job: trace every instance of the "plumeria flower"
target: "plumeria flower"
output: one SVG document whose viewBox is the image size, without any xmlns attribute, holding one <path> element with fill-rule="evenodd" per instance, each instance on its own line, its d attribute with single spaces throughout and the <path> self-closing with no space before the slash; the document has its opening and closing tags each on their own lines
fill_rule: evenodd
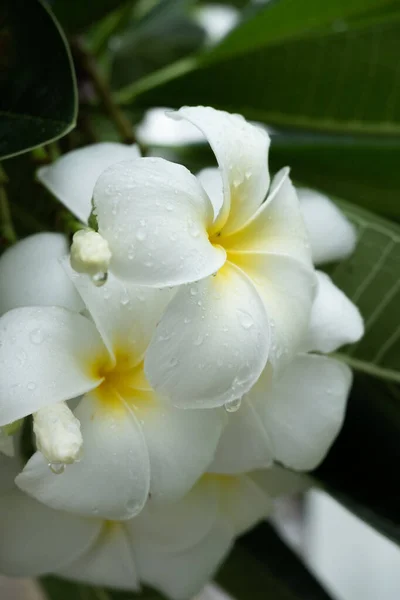
<svg viewBox="0 0 400 600">
<path fill-rule="evenodd" d="M 185 497 L 176 502 L 160 507 L 150 501 L 140 515 L 128 521 L 107 521 L 97 518 L 84 518 L 49 508 L 24 494 L 13 485 L 13 480 L 20 467 L 16 461 L 0 457 L 0 511 L 8 517 L 0 521 L 0 573 L 13 577 L 33 577 L 49 573 L 95 585 L 138 591 L 142 584 L 150 585 L 175 600 L 185 600 L 195 595 L 205 585 L 229 551 L 236 536 L 244 532 L 268 514 L 272 503 L 267 493 L 269 474 L 259 483 L 248 475 L 234 476 L 204 475 Z M 279 482 L 273 491 L 274 496 L 279 493 Z M 284 492 L 288 485 L 284 480 Z M 279 481 L 279 473 L 274 476 Z"/>
<path fill-rule="evenodd" d="M 264 130 L 248 123 L 240 116 L 202 107 L 190 108 L 186 107 L 173 114 L 173 118 L 185 119 L 195 125 L 207 138 L 217 158 L 221 176 L 221 193 L 209 197 L 200 181 L 182 166 L 157 158 L 147 158 L 118 162 L 104 171 L 94 187 L 93 200 L 99 235 L 106 240 L 111 254 L 110 269 L 117 277 L 155 288 L 181 286 L 162 317 L 146 354 L 145 372 L 153 387 L 182 407 L 213 407 L 234 401 L 251 388 L 268 362 L 275 370 L 287 362 L 296 351 L 306 329 L 313 299 L 315 281 L 307 237 L 296 193 L 290 181 L 287 169 L 280 171 L 271 182 L 268 167 L 269 137 Z M 85 170 L 76 156 L 68 162 L 67 156 L 48 169 L 42 180 L 65 203 L 78 214 L 88 213 L 76 207 L 75 188 L 77 163 L 81 180 L 86 178 Z M 93 169 L 87 171 L 87 191 L 93 182 Z"/>
<path fill-rule="evenodd" d="M 0 320 L 0 427 L 33 413 L 38 452 L 33 456 L 17 479 L 18 485 L 30 494 L 50 506 L 85 515 L 98 514 L 111 519 L 129 518 L 141 510 L 149 495 L 157 502 L 171 501 L 187 492 L 211 461 L 226 417 L 224 410 L 206 411 L 180 411 L 152 390 L 143 372 L 143 356 L 158 321 L 173 293 L 169 290 L 142 289 L 130 283 L 124 284 L 112 277 L 103 288 L 95 288 L 87 275 L 78 275 L 66 264 L 66 273 L 85 307 L 84 314 L 61 307 L 48 306 L 22 307 L 8 311 Z M 81 398 L 73 414 L 66 402 L 75 398 Z M 54 472 L 65 472 L 57 477 L 48 469 L 49 463 Z"/>
<path fill-rule="evenodd" d="M 229 422 L 222 435 L 212 468 L 219 472 L 234 473 L 266 467 L 276 461 L 296 470 L 310 470 L 316 467 L 325 456 L 339 431 L 343 422 L 347 399 L 352 381 L 352 372 L 346 364 L 323 354 L 336 351 L 341 346 L 359 341 L 364 332 L 363 320 L 356 306 L 337 288 L 329 277 L 322 272 L 317 272 L 317 294 L 313 304 L 308 331 L 303 340 L 301 350 L 278 377 L 274 377 L 269 366 L 265 369 L 257 383 L 243 399 L 241 411 L 229 416 Z M 343 246 L 335 246 L 326 230 L 325 237 L 315 226 L 307 207 L 303 205 L 309 229 L 313 255 L 319 261 L 323 256 L 328 262 L 339 260 L 350 254 L 356 243 L 356 234 L 353 227 L 331 201 L 324 196 L 319 204 L 319 197 L 308 191 L 304 198 L 312 198 L 313 210 L 322 228 L 334 230 L 338 238 L 343 242 Z M 325 222 L 323 216 L 331 217 Z"/>
</svg>

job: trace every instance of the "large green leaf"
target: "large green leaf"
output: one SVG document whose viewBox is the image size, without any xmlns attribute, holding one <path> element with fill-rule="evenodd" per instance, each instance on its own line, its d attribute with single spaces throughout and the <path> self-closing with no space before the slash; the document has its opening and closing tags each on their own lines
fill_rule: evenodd
<svg viewBox="0 0 400 600">
<path fill-rule="evenodd" d="M 398 481 L 398 467 L 400 459 L 400 388 L 358 373 L 355 378 L 343 428 L 327 457 L 320 467 L 313 474 L 326 490 L 358 516 L 400 545 L 400 493 Z"/>
<path fill-rule="evenodd" d="M 360 309 L 365 321 L 365 334 L 361 341 L 340 352 L 341 357 L 355 369 L 382 378 L 400 382 L 400 323 L 398 310 L 400 302 L 400 227 L 373 214 L 347 203 L 339 202 L 339 204 L 358 229 L 358 243 L 352 256 L 329 271 L 334 281 Z"/>
<path fill-rule="evenodd" d="M 400 71 L 398 67 L 398 41 L 400 34 L 400 14 L 385 9 L 393 0 L 360 0 L 323 2 L 319 0 L 305 0 L 301 4 L 294 0 L 280 0 L 269 4 L 251 20 L 238 27 L 219 47 L 194 59 L 176 64 L 128 87 L 118 95 L 121 102 L 141 106 L 156 104 L 175 107 L 185 104 L 207 104 L 232 111 L 238 111 L 248 116 L 271 124 L 323 131 L 398 134 L 400 130 L 400 104 L 397 88 Z M 367 12 L 365 18 L 356 17 L 360 11 Z"/>
<path fill-rule="evenodd" d="M 237 600 L 329 600 L 330 596 L 314 578 L 299 559 L 283 542 L 270 525 L 263 523 L 238 541 L 230 555 L 218 573 L 216 580 L 231 596 Z"/>
<path fill-rule="evenodd" d="M 47 8 L 37 0 L 2 0 L 0 7 L 0 157 L 11 156 L 58 138 L 72 129 L 75 124 L 77 108 L 75 77 L 68 48 L 61 30 Z"/>
<path fill-rule="evenodd" d="M 283 166 L 290 165 L 292 177 L 306 185 L 320 189 L 325 192 L 351 201 L 351 202 L 384 216 L 400 221 L 400 168 L 400 140 L 390 139 L 341 136 L 316 136 L 299 133 L 284 133 L 272 136 L 271 151 L 271 167 L 276 171 Z"/>
</svg>

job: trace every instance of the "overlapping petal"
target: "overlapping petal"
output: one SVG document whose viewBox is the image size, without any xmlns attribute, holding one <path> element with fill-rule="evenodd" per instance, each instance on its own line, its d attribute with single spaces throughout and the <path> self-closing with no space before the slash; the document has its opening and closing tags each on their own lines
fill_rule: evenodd
<svg viewBox="0 0 400 600">
<path fill-rule="evenodd" d="M 193 411 L 178 409 L 154 395 L 154 400 L 144 404 L 137 413 L 147 445 L 150 459 L 151 477 L 150 492 L 153 503 L 161 504 L 170 503 L 183 497 L 193 486 L 198 479 L 204 472 L 212 460 L 226 419 L 226 415 L 223 409 Z"/>
<path fill-rule="evenodd" d="M 0 259 L 0 279 L 1 283 L 0 306 L 0 315 L 11 309 L 24 306 L 61 306 L 78 312 L 83 309 L 83 304 L 79 296 L 60 265 L 59 260 L 68 254 L 68 241 L 65 235 L 55 233 L 39 233 L 28 237 L 6 250 Z"/>
<path fill-rule="evenodd" d="M 317 293 L 313 304 L 308 332 L 303 343 L 303 350 L 308 351 L 316 351 L 329 353 L 346 344 L 357 342 L 362 336 L 364 332 L 363 320 L 358 309 L 332 281 L 325 273 L 317 271 Z"/>
<path fill-rule="evenodd" d="M 2 375 L 0 379 L 0 426 L 30 414 L 49 404 L 74 398 L 96 387 L 100 380 L 85 367 L 88 356 L 97 355 L 105 351 L 103 344 L 92 322 L 80 315 L 59 307 L 30 307 L 11 310 L 0 318 L 0 364 Z"/>
<path fill-rule="evenodd" d="M 67 261 L 63 264 L 69 277 L 79 293 L 97 327 L 110 354 L 115 357 L 115 353 L 118 349 L 128 355 L 132 366 L 141 361 L 145 351 L 154 333 L 155 328 L 171 298 L 175 294 L 174 290 L 166 289 L 161 290 L 141 287 L 129 282 L 119 280 L 110 273 L 106 284 L 99 288 L 95 286 L 88 275 L 75 273 Z"/>
<path fill-rule="evenodd" d="M 77 218 L 86 224 L 92 208 L 91 201 L 96 181 L 102 172 L 110 166 L 116 163 L 129 160 L 133 160 L 141 156 L 137 145 L 128 146 L 124 144 L 103 142 L 72 151 L 62 156 L 54 163 L 39 169 L 37 175 L 42 184 L 46 186 Z"/>
<path fill-rule="evenodd" d="M 217 232 L 224 228 L 224 234 L 231 233 L 241 228 L 259 207 L 265 198 L 269 187 L 270 180 L 268 168 L 268 155 L 270 140 L 268 134 L 262 129 L 247 122 L 241 115 L 231 114 L 208 107 L 199 106 L 197 107 L 184 107 L 170 115 L 176 119 L 186 119 L 195 125 L 202 131 L 214 152 L 221 172 L 223 184 L 224 203 L 213 227 L 213 232 Z"/>
<path fill-rule="evenodd" d="M 269 349 L 269 323 L 262 300 L 250 280 L 233 265 L 228 263 L 217 274 L 198 283 L 182 287 L 168 307 L 159 325 L 147 352 L 145 363 L 146 374 L 154 389 L 170 398 L 175 406 L 200 408 L 220 406 L 242 396 L 257 380 L 265 365 Z"/>
<path fill-rule="evenodd" d="M 342 260 L 353 253 L 356 243 L 356 231 L 354 227 L 334 203 L 326 196 L 314 190 L 303 188 L 298 188 L 297 191 L 301 204 L 301 208 L 309 236 L 313 260 L 314 264 L 319 265 L 324 263 Z"/>
<path fill-rule="evenodd" d="M 97 586 L 104 586 L 122 589 L 139 591 L 140 587 L 131 542 L 122 523 L 104 523 L 99 536 L 85 554 L 75 561 L 58 571 L 59 575 L 66 578 L 84 582 Z"/>
<path fill-rule="evenodd" d="M 108 241 L 112 253 L 111 270 L 120 277 L 133 280 L 137 283 L 157 287 L 173 286 L 198 280 L 211 274 L 219 269 L 225 261 L 225 252 L 211 244 L 208 238 L 207 227 L 212 223 L 213 213 L 211 203 L 197 179 L 184 167 L 162 159 L 144 158 L 139 160 L 117 164 L 105 171 L 96 183 L 94 194 L 95 207 L 101 235 Z"/>
<path fill-rule="evenodd" d="M 298 350 L 308 327 L 312 304 L 315 292 L 315 275 L 313 271 L 295 258 L 279 254 L 253 253 L 245 253 L 239 252 L 234 254 L 235 263 L 250 277 L 264 303 L 268 316 L 271 338 L 271 345 L 267 361 L 277 370 L 288 363 Z"/>
<path fill-rule="evenodd" d="M 296 191 L 289 177 L 289 168 L 284 168 L 276 174 L 272 182 L 270 191 L 266 200 L 257 211 L 251 217 L 244 227 L 232 235 L 223 235 L 224 245 L 229 257 L 230 252 L 259 253 L 265 253 L 282 254 L 293 257 L 305 264 L 311 266 L 311 253 L 307 234 L 304 224 Z"/>
<path fill-rule="evenodd" d="M 292 362 L 281 376 L 274 381 L 272 387 L 268 373 L 264 373 L 249 394 L 249 398 L 263 421 L 272 441 L 275 459 L 288 467 L 298 470 L 309 470 L 315 468 L 324 457 L 337 434 L 343 422 L 347 398 L 352 380 L 351 370 L 344 364 L 327 357 L 300 353 Z"/>
<path fill-rule="evenodd" d="M 98 534 L 100 529 L 100 522 L 96 520 L 87 520 L 62 512 L 52 510 L 15 489 L 7 494 L 0 496 L 0 511 L 4 518 L 0 518 L 0 572 L 4 575 L 10 576 L 31 577 L 55 571 L 75 559 L 79 559 L 86 551 Z"/>
<path fill-rule="evenodd" d="M 122 403 L 117 407 L 102 406 L 94 395 L 86 394 L 75 412 L 75 416 L 80 420 L 82 434 L 84 441 L 84 453 L 81 461 L 68 466 L 63 474 L 55 475 L 50 471 L 44 458 L 39 452 L 34 455 L 16 480 L 17 485 L 24 491 L 44 503 L 53 508 L 91 517 L 99 516 L 114 520 L 131 518 L 143 508 L 149 494 L 150 477 L 149 457 L 140 424 L 133 412 L 129 412 Z"/>
</svg>

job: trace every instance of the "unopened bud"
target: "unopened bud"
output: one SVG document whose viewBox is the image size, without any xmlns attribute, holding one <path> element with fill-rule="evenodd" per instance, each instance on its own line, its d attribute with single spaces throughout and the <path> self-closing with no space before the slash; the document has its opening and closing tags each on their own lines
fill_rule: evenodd
<svg viewBox="0 0 400 600">
<path fill-rule="evenodd" d="M 50 464 L 59 464 L 61 465 L 73 463 L 80 459 L 83 442 L 79 421 L 73 414 L 64 401 L 59 403 L 42 408 L 33 415 L 33 428 L 36 438 L 37 448 L 43 454 Z"/>
<path fill-rule="evenodd" d="M 74 233 L 71 249 L 70 260 L 71 266 L 76 272 L 89 274 L 93 277 L 100 273 L 107 273 L 111 258 L 111 252 L 107 241 L 98 233 L 89 229 L 84 229 Z"/>
</svg>

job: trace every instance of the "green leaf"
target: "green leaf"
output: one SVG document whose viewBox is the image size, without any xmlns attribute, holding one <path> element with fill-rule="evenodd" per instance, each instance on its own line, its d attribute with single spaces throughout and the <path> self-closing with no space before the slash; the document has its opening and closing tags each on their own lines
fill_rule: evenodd
<svg viewBox="0 0 400 600">
<path fill-rule="evenodd" d="M 110 12 L 125 4 L 133 4 L 135 0 L 97 0 L 93 2 L 78 0 L 54 0 L 52 7 L 55 14 L 64 28 L 70 32 L 74 33 L 79 32 L 104 17 Z"/>
<path fill-rule="evenodd" d="M 396 543 L 400 544 L 400 514 L 398 476 L 398 467 L 400 459 L 400 389 L 392 384 L 387 384 L 361 374 L 356 374 L 343 428 L 324 462 L 313 474 L 324 489 L 358 516 Z"/>
<path fill-rule="evenodd" d="M 281 126 L 333 132 L 395 134 L 400 132 L 400 98 L 397 89 L 400 73 L 398 66 L 398 41 L 400 34 L 400 12 L 396 19 L 391 11 L 384 11 L 392 0 L 362 0 L 322 2 L 318 0 L 306 0 L 300 4 L 295 0 L 282 0 L 269 4 L 251 20 L 242 24 L 215 49 L 192 60 L 175 64 L 127 88 L 119 94 L 120 101 L 128 104 L 134 102 L 139 106 L 161 105 L 177 107 L 183 104 L 206 104 L 232 111 L 242 112 L 246 117 Z"/>
<path fill-rule="evenodd" d="M 62 32 L 48 9 L 39 0 L 3 0 L 0 7 L 0 64 L 0 157 L 3 158 L 23 152 L 58 138 L 70 131 L 75 125 L 77 109 L 76 87 L 74 72 L 69 51 Z"/>
<path fill-rule="evenodd" d="M 217 583 L 233 597 L 237 600 L 329 600 L 330 596 L 314 578 L 295 554 L 284 543 L 270 525 L 263 523 L 238 541 L 230 555 L 221 568 L 216 579 Z"/>
<path fill-rule="evenodd" d="M 347 203 L 339 202 L 338 204 L 357 227 L 358 241 L 355 251 L 350 257 L 329 271 L 334 281 L 359 308 L 365 323 L 365 336 L 358 342 L 340 352 L 340 357 L 355 369 L 377 377 L 400 382 L 400 327 L 398 313 L 400 298 L 400 227 L 373 214 Z"/>
<path fill-rule="evenodd" d="M 290 165 L 293 179 L 332 195 L 349 200 L 358 205 L 386 217 L 400 221 L 400 168 L 400 143 L 399 139 L 368 138 L 357 138 L 346 136 L 321 135 L 315 136 L 302 133 L 285 132 L 272 136 L 271 147 L 271 167 L 275 172 L 283 166 Z"/>
</svg>

